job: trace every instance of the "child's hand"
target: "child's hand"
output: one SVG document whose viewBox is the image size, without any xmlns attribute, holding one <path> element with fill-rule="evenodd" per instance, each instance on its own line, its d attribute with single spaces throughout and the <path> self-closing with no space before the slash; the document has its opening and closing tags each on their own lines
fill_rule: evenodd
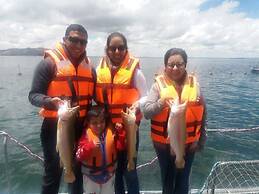
<svg viewBox="0 0 259 194">
<path fill-rule="evenodd" d="M 94 141 L 95 146 L 99 148 L 101 144 L 101 142 L 100 141 L 96 141 L 95 143 Z"/>
<path fill-rule="evenodd" d="M 115 123 L 115 128 L 117 131 L 122 129 L 123 127 L 122 123 Z"/>
</svg>

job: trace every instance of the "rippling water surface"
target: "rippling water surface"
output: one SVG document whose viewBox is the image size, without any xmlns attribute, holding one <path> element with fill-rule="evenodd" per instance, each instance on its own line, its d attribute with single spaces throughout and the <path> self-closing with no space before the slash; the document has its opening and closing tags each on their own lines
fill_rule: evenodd
<svg viewBox="0 0 259 194">
<path fill-rule="evenodd" d="M 233 59 L 189 58 L 188 70 L 195 72 L 200 82 L 203 94 L 206 98 L 208 114 L 208 128 L 250 128 L 259 126 L 259 74 L 252 74 L 249 69 L 258 63 L 259 59 Z M 40 140 L 40 132 L 41 120 L 37 115 L 38 109 L 29 104 L 27 97 L 31 84 L 33 72 L 41 57 L 0 57 L 0 130 L 3 130 L 16 137 L 31 148 L 33 152 L 42 155 Z M 252 131 L 250 132 L 236 132 L 218 133 L 212 132 L 208 133 L 208 140 L 204 151 L 196 155 L 192 173 L 192 188 L 200 188 L 214 163 L 218 161 L 236 160 L 259 159 L 259 131 Z M 9 142 L 8 145 L 8 165 L 12 190 L 13 193 L 34 193 L 40 191 L 42 168 L 39 162 L 32 159 L 14 144 Z M 152 166 L 139 170 L 140 184 L 142 190 L 160 190 L 160 173 L 157 163 Z M 143 120 L 141 127 L 141 135 L 138 164 L 140 164 L 148 161 L 155 156 L 151 142 L 149 133 L 150 129 L 149 121 Z M 149 87 L 153 82 L 153 75 L 162 66 L 163 58 L 141 58 L 141 66 L 146 77 Z M 0 136 L 0 193 L 5 193 L 7 190 L 7 183 L 4 165 L 4 152 L 2 144 L 3 138 Z M 18 64 L 21 68 L 22 76 L 18 76 Z M 63 184 L 60 191 L 66 191 L 66 186 Z M 96 63 L 100 59 L 92 57 L 92 61 Z"/>
</svg>

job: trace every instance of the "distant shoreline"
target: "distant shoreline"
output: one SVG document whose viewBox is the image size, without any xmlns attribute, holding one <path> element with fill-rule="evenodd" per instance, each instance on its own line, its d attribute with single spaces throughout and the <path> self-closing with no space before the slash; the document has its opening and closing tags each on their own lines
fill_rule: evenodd
<svg viewBox="0 0 259 194">
<path fill-rule="evenodd" d="M 0 50 L 0 56 L 43 56 L 44 52 L 47 48 L 9 48 L 11 49 Z M 203 56 L 197 57 L 191 57 L 191 56 L 188 58 L 202 58 L 207 59 L 205 58 L 212 59 L 258 59 L 259 61 L 259 57 L 201 57 Z M 144 58 L 163 58 L 163 56 L 137 56 L 135 57 Z M 102 57 L 100 56 L 88 56 L 91 57 Z"/>
<path fill-rule="evenodd" d="M 45 48 L 10 48 L 12 49 L 0 50 L 0 56 L 43 56 Z"/>
</svg>

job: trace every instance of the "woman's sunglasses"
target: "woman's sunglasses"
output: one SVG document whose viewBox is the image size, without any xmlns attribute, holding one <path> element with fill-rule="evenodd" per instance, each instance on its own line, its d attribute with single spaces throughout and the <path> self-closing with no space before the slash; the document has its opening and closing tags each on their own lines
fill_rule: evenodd
<svg viewBox="0 0 259 194">
<path fill-rule="evenodd" d="M 126 49 L 127 48 L 123 45 L 122 45 L 117 47 L 113 46 L 109 46 L 108 49 L 109 50 L 113 52 L 116 52 L 117 48 L 119 52 L 125 51 Z"/>
</svg>

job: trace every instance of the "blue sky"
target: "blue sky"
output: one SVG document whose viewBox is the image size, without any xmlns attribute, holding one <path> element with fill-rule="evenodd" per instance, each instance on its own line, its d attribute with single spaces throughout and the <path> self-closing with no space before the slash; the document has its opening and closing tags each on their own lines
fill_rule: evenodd
<svg viewBox="0 0 259 194">
<path fill-rule="evenodd" d="M 236 9 L 235 7 L 235 12 L 244 12 L 248 17 L 253 18 L 259 18 L 259 0 L 237 0 L 238 3 L 239 1 L 239 5 Z M 212 8 L 218 6 L 224 2 L 224 0 L 209 0 L 207 1 L 201 5 L 200 9 L 203 11 L 208 10 L 210 8 Z"/>
</svg>

